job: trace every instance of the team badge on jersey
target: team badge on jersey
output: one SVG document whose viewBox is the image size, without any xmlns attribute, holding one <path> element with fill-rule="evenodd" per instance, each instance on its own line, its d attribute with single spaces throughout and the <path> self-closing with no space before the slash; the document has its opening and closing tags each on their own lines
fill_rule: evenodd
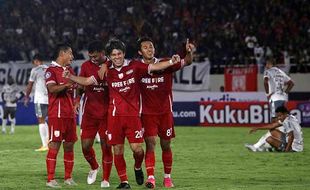
<svg viewBox="0 0 310 190">
<path fill-rule="evenodd" d="M 51 74 L 50 72 L 46 72 L 45 75 L 46 80 L 47 79 L 50 78 Z"/>
<path fill-rule="evenodd" d="M 59 137 L 60 135 L 60 131 L 54 131 L 54 133 L 55 137 Z"/>
<path fill-rule="evenodd" d="M 126 71 L 126 75 L 128 75 L 132 73 L 133 73 L 133 69 L 129 69 L 131 70 Z"/>
<path fill-rule="evenodd" d="M 119 74 L 118 75 L 119 79 L 121 79 L 125 76 L 123 75 L 125 74 L 121 73 Z"/>
</svg>

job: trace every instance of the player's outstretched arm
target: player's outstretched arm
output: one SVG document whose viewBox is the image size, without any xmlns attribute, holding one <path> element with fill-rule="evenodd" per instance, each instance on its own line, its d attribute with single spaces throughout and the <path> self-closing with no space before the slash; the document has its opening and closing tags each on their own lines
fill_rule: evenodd
<svg viewBox="0 0 310 190">
<path fill-rule="evenodd" d="M 163 61 L 156 64 L 150 64 L 149 67 L 149 72 L 151 72 L 163 70 L 181 61 L 181 60 L 179 55 L 173 55 L 171 59 L 168 61 Z"/>
<path fill-rule="evenodd" d="M 72 75 L 68 70 L 64 70 L 66 71 L 63 71 L 63 77 L 66 78 L 70 79 L 71 81 L 79 84 L 84 86 L 88 86 L 96 83 L 96 82 L 91 75 L 91 77 L 84 77 Z"/>
<path fill-rule="evenodd" d="M 248 132 L 251 134 L 257 131 L 258 130 L 267 130 L 265 129 L 269 130 L 274 129 L 281 126 L 282 125 L 278 122 L 275 122 L 261 127 L 254 127 Z"/>
<path fill-rule="evenodd" d="M 186 55 L 184 59 L 185 63 L 185 65 L 189 65 L 192 64 L 193 59 L 193 55 L 195 47 L 194 44 L 190 43 L 189 40 L 190 39 L 187 39 L 186 44 Z"/>
</svg>

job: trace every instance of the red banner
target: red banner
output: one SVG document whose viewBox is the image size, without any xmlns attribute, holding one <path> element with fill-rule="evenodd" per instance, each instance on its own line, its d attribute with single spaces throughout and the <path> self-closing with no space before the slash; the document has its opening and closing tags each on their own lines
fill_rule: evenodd
<svg viewBox="0 0 310 190">
<path fill-rule="evenodd" d="M 250 66 L 248 67 L 226 67 L 225 70 L 225 91 L 241 92 L 244 91 L 257 91 L 257 67 L 255 66 Z"/>
</svg>

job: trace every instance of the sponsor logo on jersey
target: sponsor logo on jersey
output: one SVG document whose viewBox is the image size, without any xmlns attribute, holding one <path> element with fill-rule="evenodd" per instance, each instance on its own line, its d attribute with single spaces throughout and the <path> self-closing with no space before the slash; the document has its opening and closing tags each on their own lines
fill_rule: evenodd
<svg viewBox="0 0 310 190">
<path fill-rule="evenodd" d="M 133 73 L 133 69 L 129 69 L 131 70 L 126 71 L 126 75 L 128 75 L 132 73 Z"/>
<path fill-rule="evenodd" d="M 147 87 L 145 88 L 153 90 L 156 88 L 158 88 L 158 85 L 154 85 L 156 84 L 152 85 L 147 85 Z"/>
</svg>

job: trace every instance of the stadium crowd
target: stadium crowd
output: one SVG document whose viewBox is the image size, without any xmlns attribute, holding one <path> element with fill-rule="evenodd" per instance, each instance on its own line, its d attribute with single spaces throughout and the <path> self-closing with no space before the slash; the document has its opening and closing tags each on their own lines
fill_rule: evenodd
<svg viewBox="0 0 310 190">
<path fill-rule="evenodd" d="M 0 0 L 0 62 L 6 62 L 10 60 L 29 60 L 35 53 L 40 52 L 46 59 L 50 59 L 52 51 L 58 41 L 69 41 L 76 52 L 83 52 L 89 40 L 96 38 L 107 42 L 110 37 L 115 36 L 124 41 L 128 46 L 126 56 L 133 57 L 136 53 L 134 46 L 138 36 L 145 35 L 152 37 L 159 51 L 156 56 L 172 55 L 173 52 L 180 51 L 185 43 L 183 39 L 188 37 L 196 44 L 199 57 L 209 57 L 213 67 L 219 69 L 221 65 L 250 64 L 254 63 L 262 64 L 266 56 L 274 56 L 281 64 L 296 64 L 291 68 L 291 72 L 309 72 L 310 50 L 310 3 L 306 0 L 285 1 L 277 0 L 211 0 L 204 2 L 197 0 L 171 0 L 167 1 L 161 0 L 147 1 L 117 0 L 113 1 L 101 0 L 68 0 L 64 1 L 56 0 L 34 0 L 26 1 L 14 0 L 8 1 Z M 79 54 L 75 58 L 81 58 Z"/>
</svg>

